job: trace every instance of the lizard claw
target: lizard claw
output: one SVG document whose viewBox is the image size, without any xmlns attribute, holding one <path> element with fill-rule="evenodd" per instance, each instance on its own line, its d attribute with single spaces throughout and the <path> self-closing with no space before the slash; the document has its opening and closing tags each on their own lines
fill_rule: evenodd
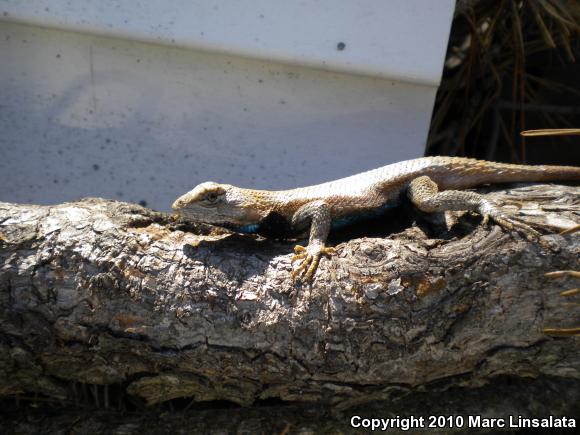
<svg viewBox="0 0 580 435">
<path fill-rule="evenodd" d="M 307 282 L 311 282 L 316 271 L 321 257 L 322 255 L 329 256 L 334 255 L 336 252 L 335 248 L 329 247 L 319 244 L 312 244 L 305 247 L 298 245 L 294 247 L 295 254 L 291 259 L 291 264 L 301 259 L 301 261 L 297 268 L 292 271 L 292 278 L 294 282 L 302 274 L 302 281 Z"/>
</svg>

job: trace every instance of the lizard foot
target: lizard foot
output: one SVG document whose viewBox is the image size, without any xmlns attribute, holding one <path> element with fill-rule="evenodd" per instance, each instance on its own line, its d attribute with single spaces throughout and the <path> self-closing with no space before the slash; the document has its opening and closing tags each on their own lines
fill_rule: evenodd
<svg viewBox="0 0 580 435">
<path fill-rule="evenodd" d="M 301 261 L 297 268 L 292 273 L 292 279 L 294 280 L 302 274 L 302 279 L 304 282 L 308 282 L 312 281 L 322 255 L 329 256 L 334 255 L 336 252 L 335 248 L 325 246 L 321 244 L 311 244 L 306 247 L 297 244 L 294 249 L 295 254 L 291 259 L 291 265 L 296 261 Z"/>
<path fill-rule="evenodd" d="M 540 233 L 529 225 L 523 222 L 517 218 L 506 214 L 505 214 L 494 207 L 482 213 L 483 217 L 482 224 L 485 225 L 491 220 L 492 220 L 503 228 L 512 231 L 517 231 L 523 234 L 529 241 L 538 241 L 542 244 L 540 237 L 542 233 Z"/>
</svg>

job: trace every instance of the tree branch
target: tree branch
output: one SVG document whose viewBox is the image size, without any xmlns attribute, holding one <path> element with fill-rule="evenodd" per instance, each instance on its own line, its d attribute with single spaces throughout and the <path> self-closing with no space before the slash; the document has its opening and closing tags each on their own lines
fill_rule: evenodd
<svg viewBox="0 0 580 435">
<path fill-rule="evenodd" d="M 290 279 L 292 243 L 226 233 L 206 226 L 191 226 L 163 214 L 134 205 L 93 198 L 54 206 L 0 204 L 0 396 L 33 392 L 61 400 L 75 400 L 75 384 L 120 385 L 126 392 L 153 404 L 184 396 L 195 402 L 225 400 L 247 406 L 259 400 L 278 399 L 289 402 L 315 402 L 341 409 L 435 388 L 480 387 L 501 376 L 580 378 L 580 342 L 575 337 L 553 338 L 543 329 L 580 327 L 580 310 L 558 292 L 578 286 L 572 277 L 546 279 L 544 272 L 578 268 L 579 236 L 550 234 L 543 237 L 551 250 L 494 226 L 481 227 L 479 217 L 466 215 L 449 231 L 435 227 L 419 217 L 417 225 L 410 225 L 418 213 L 404 208 L 384 219 L 382 229 L 409 227 L 383 238 L 349 238 L 350 234 L 339 235 L 338 256 L 321 262 L 313 286 L 294 285 Z M 487 192 L 488 197 L 530 221 L 563 230 L 580 222 L 580 187 L 537 185 Z"/>
</svg>

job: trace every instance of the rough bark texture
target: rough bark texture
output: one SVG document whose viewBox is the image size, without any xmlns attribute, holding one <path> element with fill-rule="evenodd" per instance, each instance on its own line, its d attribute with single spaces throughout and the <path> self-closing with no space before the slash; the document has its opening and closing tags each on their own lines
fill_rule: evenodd
<svg viewBox="0 0 580 435">
<path fill-rule="evenodd" d="M 450 231 L 426 222 L 416 212 L 404 208 L 386 219 L 382 229 L 400 230 L 382 238 L 347 238 L 338 244 L 339 256 L 322 261 L 312 286 L 294 285 L 290 279 L 292 243 L 226 233 L 209 227 L 191 226 L 162 214 L 134 205 L 93 198 L 55 206 L 0 204 L 0 396 L 15 397 L 33 393 L 69 404 L 78 400 L 80 386 L 87 386 L 95 404 L 110 406 L 108 385 L 151 405 L 181 397 L 196 402 L 225 401 L 244 406 L 276 400 L 296 402 L 297 418 L 308 408 L 337 412 L 380 403 L 461 387 L 499 389 L 505 379 L 539 378 L 517 390 L 526 398 L 526 386 L 548 381 L 563 399 L 578 390 L 580 375 L 580 338 L 547 336 L 543 328 L 580 327 L 580 310 L 573 298 L 559 297 L 560 291 L 579 286 L 571 277 L 548 281 L 543 275 L 548 271 L 579 268 L 580 239 L 577 234 L 543 236 L 550 250 L 492 225 L 482 228 L 479 217 L 464 214 Z M 536 185 L 487 192 L 490 198 L 526 219 L 562 229 L 580 223 L 580 187 Z M 543 404 L 546 412 L 568 412 L 567 399 Z M 464 407 L 477 406 L 478 397 L 461 401 Z M 450 397 L 472 397 L 463 388 Z M 506 411 L 522 411 L 519 401 Z M 243 414 L 251 417 L 262 407 Z"/>
</svg>

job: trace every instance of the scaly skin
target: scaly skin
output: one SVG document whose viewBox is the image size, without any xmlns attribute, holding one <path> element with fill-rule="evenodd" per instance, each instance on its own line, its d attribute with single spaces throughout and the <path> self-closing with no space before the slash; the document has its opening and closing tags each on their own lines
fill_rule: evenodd
<svg viewBox="0 0 580 435">
<path fill-rule="evenodd" d="M 535 166 L 504 164 L 457 157 L 426 157 L 393 164 L 338 180 L 312 186 L 282 191 L 253 190 L 211 182 L 202 183 L 176 200 L 172 208 L 182 216 L 197 222 L 213 224 L 243 232 L 254 232 L 270 236 L 282 237 L 302 234 L 310 229 L 308 247 L 296 246 L 292 262 L 301 261 L 292 274 L 294 279 L 302 274 L 303 281 L 312 281 L 321 256 L 334 254 L 334 249 L 324 246 L 331 226 L 348 223 L 349 218 L 375 214 L 397 200 L 402 192 L 406 192 L 411 201 L 424 212 L 436 212 L 450 210 L 473 210 L 483 215 L 485 221 L 491 219 L 508 230 L 519 230 L 531 239 L 537 238 L 539 233 L 525 224 L 505 214 L 479 194 L 460 190 L 488 183 L 564 180 L 580 180 L 580 168 L 565 166 Z"/>
</svg>

